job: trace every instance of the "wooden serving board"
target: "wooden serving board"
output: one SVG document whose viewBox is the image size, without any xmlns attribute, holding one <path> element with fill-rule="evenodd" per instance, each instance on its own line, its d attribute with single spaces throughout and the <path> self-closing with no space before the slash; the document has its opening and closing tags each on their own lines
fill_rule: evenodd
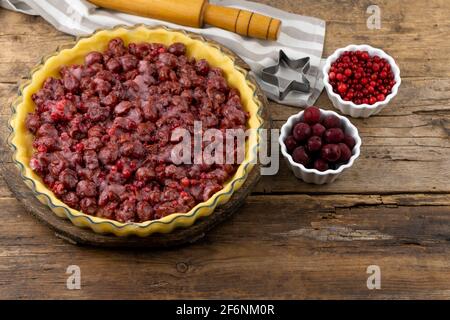
<svg viewBox="0 0 450 320">
<path fill-rule="evenodd" d="M 230 216 L 238 210 L 260 178 L 260 164 L 255 165 L 242 187 L 233 194 L 229 202 L 217 208 L 210 216 L 199 219 L 189 228 L 179 228 L 168 234 L 153 234 L 147 237 L 119 237 L 112 234 L 98 234 L 90 229 L 78 227 L 73 224 L 67 219 L 58 218 L 48 207 L 37 200 L 32 191 L 23 181 L 18 168 L 11 162 L 13 152 L 6 143 L 6 136 L 1 141 L 1 147 L 4 151 L 1 155 L 1 173 L 8 186 L 17 199 L 21 202 L 26 211 L 32 214 L 55 231 L 56 236 L 64 239 L 73 244 L 88 245 L 107 247 L 136 247 L 163 248 L 192 243 L 204 237 L 207 232 Z M 263 105 L 262 116 L 264 120 L 264 128 L 270 128 L 270 119 L 267 99 L 255 80 L 251 78 L 256 87 L 257 94 Z M 250 69 L 248 65 L 227 48 L 221 46 L 223 51 L 236 57 L 236 64 L 249 71 Z"/>
</svg>

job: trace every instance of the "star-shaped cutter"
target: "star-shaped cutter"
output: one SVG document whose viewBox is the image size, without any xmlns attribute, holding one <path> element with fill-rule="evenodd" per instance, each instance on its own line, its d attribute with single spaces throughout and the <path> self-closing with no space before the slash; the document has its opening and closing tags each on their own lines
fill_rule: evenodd
<svg viewBox="0 0 450 320">
<path fill-rule="evenodd" d="M 310 91 L 310 81 L 306 78 L 306 74 L 310 67 L 310 57 L 306 57 L 299 59 L 293 60 L 288 57 L 283 50 L 279 50 L 279 56 L 278 61 L 276 65 L 270 66 L 262 69 L 262 80 L 268 83 L 277 87 L 279 94 L 279 99 L 282 100 L 293 90 L 297 91 L 306 92 L 306 93 Z M 302 80 L 298 81 L 294 79 L 290 79 L 277 74 L 282 64 L 284 64 L 290 69 L 300 74 Z"/>
</svg>

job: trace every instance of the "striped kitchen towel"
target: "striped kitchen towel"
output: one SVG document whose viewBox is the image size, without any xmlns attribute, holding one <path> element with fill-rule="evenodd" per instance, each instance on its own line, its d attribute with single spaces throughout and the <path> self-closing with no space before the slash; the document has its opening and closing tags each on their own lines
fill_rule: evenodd
<svg viewBox="0 0 450 320">
<path fill-rule="evenodd" d="M 280 35 L 277 41 L 267 41 L 248 38 L 214 27 L 199 29 L 187 27 L 182 27 L 190 31 L 200 33 L 228 47 L 240 56 L 251 68 L 262 88 L 270 99 L 284 104 L 301 107 L 313 104 L 320 94 L 323 88 L 321 69 L 323 64 L 322 53 L 325 35 L 325 21 L 316 18 L 289 13 L 269 6 L 248 1 L 234 0 L 211 0 L 212 3 L 249 10 L 277 18 L 283 21 Z M 150 26 L 159 24 L 163 24 L 173 28 L 179 28 L 180 26 L 170 23 L 98 8 L 84 0 L 0 0 L 0 6 L 21 12 L 41 16 L 59 30 L 74 35 L 90 34 L 97 29 L 105 27 L 111 27 L 118 24 L 125 24 L 129 25 L 143 23 Z M 292 59 L 296 59 L 310 56 L 311 66 L 307 76 L 311 84 L 311 93 L 292 92 L 281 102 L 277 100 L 277 88 L 262 81 L 260 75 L 263 68 L 276 63 L 280 48 Z"/>
</svg>

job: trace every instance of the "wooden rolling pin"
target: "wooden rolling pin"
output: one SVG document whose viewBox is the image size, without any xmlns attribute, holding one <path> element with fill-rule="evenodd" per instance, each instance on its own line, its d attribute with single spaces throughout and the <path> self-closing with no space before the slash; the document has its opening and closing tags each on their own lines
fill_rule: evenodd
<svg viewBox="0 0 450 320">
<path fill-rule="evenodd" d="M 204 23 L 246 36 L 262 39 L 272 40 L 276 40 L 280 30 L 281 22 L 280 20 L 249 11 L 229 7 L 225 7 L 209 4 L 208 0 L 134 0 L 130 1 L 122 0 L 88 0 L 97 6 L 142 16 L 149 17 L 182 25 L 199 28 L 203 26 Z"/>
</svg>

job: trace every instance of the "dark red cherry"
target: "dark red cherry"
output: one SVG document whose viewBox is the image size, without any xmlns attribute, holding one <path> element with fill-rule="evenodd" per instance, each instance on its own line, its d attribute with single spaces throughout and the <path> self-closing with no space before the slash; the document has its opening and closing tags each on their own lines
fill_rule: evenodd
<svg viewBox="0 0 450 320">
<path fill-rule="evenodd" d="M 329 143 L 338 143 L 344 140 L 344 134 L 341 128 L 331 128 L 327 130 L 326 129 L 324 136 L 326 142 Z"/>
<path fill-rule="evenodd" d="M 315 152 L 320 150 L 322 146 L 322 140 L 320 137 L 316 136 L 311 136 L 308 140 L 306 145 L 309 152 Z"/>
<path fill-rule="evenodd" d="M 298 147 L 294 150 L 292 155 L 293 159 L 295 162 L 303 165 L 306 166 L 309 164 L 310 160 L 310 158 L 306 151 L 304 147 L 300 146 L 301 147 Z"/>
<path fill-rule="evenodd" d="M 313 136 L 317 136 L 322 137 L 322 136 L 326 130 L 326 129 L 322 124 L 318 123 L 317 123 L 312 126 L 311 125 L 312 134 Z"/>
<path fill-rule="evenodd" d="M 344 143 L 339 143 L 338 146 L 339 146 L 341 155 L 339 159 L 339 162 L 348 162 L 352 155 L 352 153 L 348 146 Z"/>
<path fill-rule="evenodd" d="M 314 168 L 320 171 L 325 171 L 329 169 L 329 166 L 327 161 L 321 158 L 315 160 L 314 164 Z"/>
<path fill-rule="evenodd" d="M 307 123 L 311 125 L 318 123 L 320 120 L 321 113 L 319 108 L 315 107 L 316 106 L 313 106 L 306 108 L 303 115 L 303 120 Z"/>
<path fill-rule="evenodd" d="M 288 136 L 284 142 L 288 151 L 288 152 L 292 152 L 297 146 L 297 142 L 293 136 L 291 135 L 289 136 Z"/>
<path fill-rule="evenodd" d="M 336 144 L 327 144 L 323 146 L 321 152 L 321 157 L 330 162 L 334 162 L 340 159 L 341 154 L 340 147 Z"/>
<path fill-rule="evenodd" d="M 322 123 L 327 129 L 334 128 L 340 128 L 341 126 L 340 119 L 336 116 L 334 115 L 330 115 L 325 117 Z"/>
<path fill-rule="evenodd" d="M 351 149 L 349 150 L 352 150 L 356 144 L 356 143 L 355 139 L 351 136 L 349 135 L 345 135 L 343 142 Z"/>
<path fill-rule="evenodd" d="M 309 125 L 305 123 L 301 122 L 300 122 L 296 124 L 293 129 L 293 135 L 295 139 L 299 142 L 302 142 L 307 140 L 311 135 L 311 129 Z"/>
</svg>

